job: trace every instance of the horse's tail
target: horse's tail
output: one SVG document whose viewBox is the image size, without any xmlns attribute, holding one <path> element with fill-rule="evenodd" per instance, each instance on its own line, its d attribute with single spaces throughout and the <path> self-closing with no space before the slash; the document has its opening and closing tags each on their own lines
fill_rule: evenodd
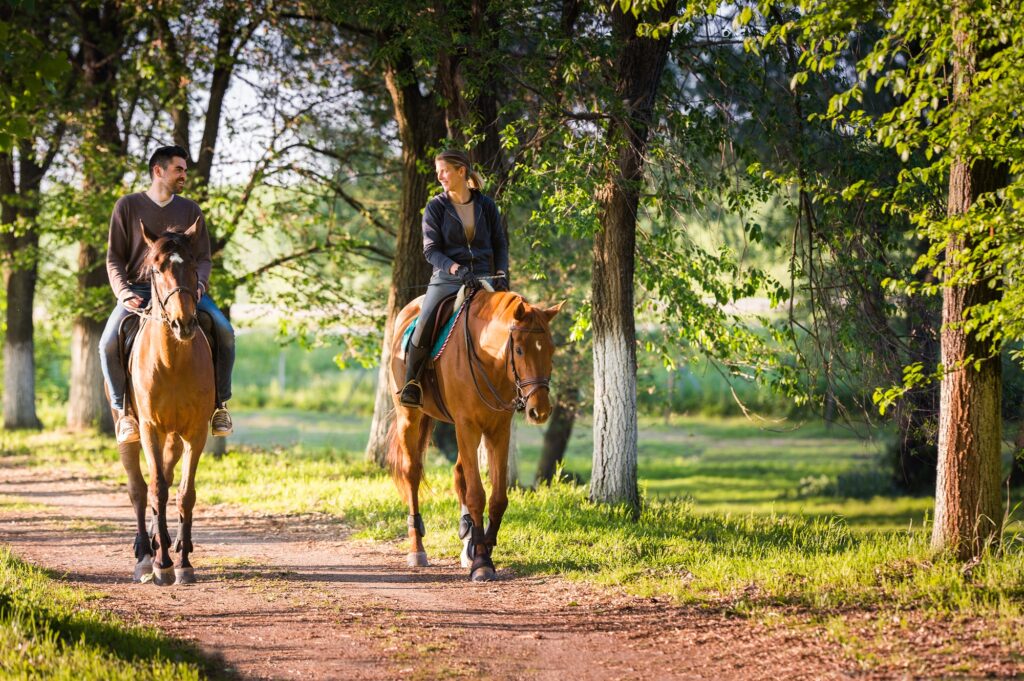
<svg viewBox="0 0 1024 681">
<path fill-rule="evenodd" d="M 404 501 L 409 502 L 409 488 L 408 475 L 414 471 L 418 473 L 421 481 L 423 477 L 423 461 L 433 426 L 434 419 L 422 413 L 420 420 L 415 451 L 408 452 L 409 461 L 405 460 L 397 430 L 397 419 L 391 422 L 387 436 L 387 449 L 386 460 L 392 477 Z"/>
</svg>

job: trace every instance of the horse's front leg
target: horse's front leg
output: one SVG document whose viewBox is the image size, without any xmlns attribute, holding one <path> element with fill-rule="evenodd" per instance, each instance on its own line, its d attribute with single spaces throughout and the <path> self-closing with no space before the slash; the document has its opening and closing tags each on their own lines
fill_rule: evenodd
<svg viewBox="0 0 1024 681">
<path fill-rule="evenodd" d="M 497 543 L 497 537 L 501 522 L 508 505 L 508 461 L 511 427 L 511 417 L 508 422 L 501 425 L 491 432 L 483 434 L 483 441 L 488 453 L 489 471 L 492 486 L 491 495 L 488 506 L 488 523 L 485 533 L 485 541 L 492 550 Z"/>
<path fill-rule="evenodd" d="M 192 531 L 193 511 L 196 499 L 195 480 L 198 465 L 206 440 L 205 428 L 199 435 L 185 442 L 182 469 L 182 476 L 177 495 L 177 504 L 179 515 L 179 530 L 174 550 L 179 553 L 179 560 L 175 570 L 176 584 L 190 584 L 195 582 L 194 569 L 189 560 L 189 555 L 194 549 L 192 541 Z"/>
<path fill-rule="evenodd" d="M 167 525 L 166 512 L 169 485 L 165 472 L 163 446 L 166 440 L 166 434 L 160 432 L 150 423 L 144 421 L 140 424 L 141 439 L 146 456 L 149 472 L 149 503 L 153 513 L 153 523 L 152 532 L 153 548 L 157 550 L 156 563 L 153 567 L 154 584 L 163 585 L 173 583 L 173 563 L 170 556 L 170 546 L 171 542 Z"/>
<path fill-rule="evenodd" d="M 465 490 L 465 505 L 468 511 L 470 524 L 469 531 L 464 539 L 465 544 L 464 555 L 470 559 L 470 577 L 472 581 L 490 581 L 496 578 L 494 567 L 490 557 L 490 549 L 486 542 L 483 524 L 483 513 L 486 497 L 480 474 L 477 458 L 477 452 L 482 434 L 475 424 L 464 422 L 456 424 L 456 431 L 459 449 L 458 464 L 461 468 Z"/>
<path fill-rule="evenodd" d="M 148 575 L 152 574 L 152 560 L 153 552 L 146 526 L 147 492 L 147 485 L 142 473 L 140 462 L 140 443 L 124 443 L 118 446 L 119 455 L 128 478 L 128 489 L 131 502 L 136 515 L 137 525 L 137 531 L 134 543 L 134 554 L 136 562 L 133 574 L 133 581 L 140 582 Z"/>
</svg>

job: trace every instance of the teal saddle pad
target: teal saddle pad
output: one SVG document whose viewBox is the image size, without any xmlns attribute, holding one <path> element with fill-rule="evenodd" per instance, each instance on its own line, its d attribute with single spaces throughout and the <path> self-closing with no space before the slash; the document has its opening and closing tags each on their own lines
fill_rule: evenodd
<svg viewBox="0 0 1024 681">
<path fill-rule="evenodd" d="M 442 352 L 459 316 L 462 308 L 454 309 L 449 318 L 438 334 L 431 351 L 431 357 L 436 360 Z M 401 347 L 404 353 L 407 353 L 412 336 L 420 317 L 415 317 L 405 331 L 402 338 Z M 466 307 L 464 302 L 462 307 Z"/>
</svg>

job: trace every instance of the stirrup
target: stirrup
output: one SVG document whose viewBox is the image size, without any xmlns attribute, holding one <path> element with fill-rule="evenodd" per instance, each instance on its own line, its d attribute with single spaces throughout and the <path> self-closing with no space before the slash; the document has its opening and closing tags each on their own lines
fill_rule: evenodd
<svg viewBox="0 0 1024 681">
<path fill-rule="evenodd" d="M 116 440 L 118 444 L 125 444 L 140 442 L 140 436 L 139 427 L 137 421 L 133 415 L 126 413 L 118 419 L 116 426 Z"/>
<path fill-rule="evenodd" d="M 422 408 L 422 387 L 420 383 L 414 379 L 408 381 L 402 389 L 399 402 L 403 406 L 413 408 Z"/>
</svg>

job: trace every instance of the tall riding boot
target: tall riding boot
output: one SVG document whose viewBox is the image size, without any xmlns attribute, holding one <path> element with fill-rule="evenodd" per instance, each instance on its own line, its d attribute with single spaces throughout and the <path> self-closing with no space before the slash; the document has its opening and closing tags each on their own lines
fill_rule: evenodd
<svg viewBox="0 0 1024 681">
<path fill-rule="evenodd" d="M 424 362 L 428 355 L 428 347 L 420 347 L 410 342 L 406 358 L 406 370 L 405 383 L 400 395 L 400 404 L 407 407 L 422 408 L 422 388 L 419 382 L 419 378 Z"/>
</svg>

